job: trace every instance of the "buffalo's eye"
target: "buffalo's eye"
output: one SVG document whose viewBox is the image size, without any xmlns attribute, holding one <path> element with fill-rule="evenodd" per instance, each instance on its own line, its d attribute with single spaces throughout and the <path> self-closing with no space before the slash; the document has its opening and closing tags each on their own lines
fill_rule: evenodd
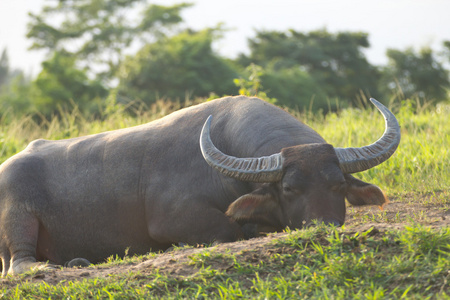
<svg viewBox="0 0 450 300">
<path fill-rule="evenodd" d="M 294 193 L 294 188 L 288 184 L 283 184 L 283 193 L 287 194 L 291 194 Z"/>
</svg>

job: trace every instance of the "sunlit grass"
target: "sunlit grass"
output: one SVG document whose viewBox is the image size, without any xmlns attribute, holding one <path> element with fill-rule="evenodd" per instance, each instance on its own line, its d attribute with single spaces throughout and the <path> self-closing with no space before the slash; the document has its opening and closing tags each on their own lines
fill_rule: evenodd
<svg viewBox="0 0 450 300">
<path fill-rule="evenodd" d="M 432 192 L 450 189 L 450 112 L 446 110 L 436 111 L 438 110 L 430 108 L 415 114 L 409 102 L 405 101 L 393 109 L 401 127 L 402 138 L 399 147 L 394 155 L 386 162 L 374 168 L 356 175 L 362 180 L 376 184 L 389 193 L 424 192 Z M 367 145 L 377 140 L 382 134 L 384 130 L 384 120 L 380 113 L 374 107 L 365 110 L 357 109 L 349 109 L 327 115 L 324 120 L 317 121 L 314 117 L 308 123 L 330 143 L 337 147 L 355 147 Z"/>
</svg>

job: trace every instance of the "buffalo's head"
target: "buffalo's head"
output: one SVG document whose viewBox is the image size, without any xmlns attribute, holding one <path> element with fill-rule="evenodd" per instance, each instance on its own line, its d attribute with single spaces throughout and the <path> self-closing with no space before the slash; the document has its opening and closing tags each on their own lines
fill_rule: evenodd
<svg viewBox="0 0 450 300">
<path fill-rule="evenodd" d="M 394 115 L 384 106 L 376 100 L 370 99 L 386 119 L 386 129 L 382 137 L 371 145 L 359 148 L 335 148 L 328 144 L 306 144 L 282 149 L 280 153 L 256 158 L 237 158 L 224 154 L 213 145 L 210 136 L 211 115 L 205 123 L 200 139 L 201 150 L 205 159 L 211 166 L 227 176 L 244 181 L 257 182 L 263 183 L 259 188 L 248 194 L 241 196 L 230 205 L 226 213 L 230 217 L 241 224 L 252 223 L 268 226 L 279 231 L 287 226 L 291 228 L 300 228 L 311 223 L 315 220 L 329 224 L 342 225 L 345 220 L 345 198 L 353 205 L 377 205 L 381 206 L 388 201 L 381 189 L 374 185 L 366 183 L 355 178 L 349 174 L 368 170 L 388 159 L 396 150 L 400 141 L 400 128 Z"/>
</svg>

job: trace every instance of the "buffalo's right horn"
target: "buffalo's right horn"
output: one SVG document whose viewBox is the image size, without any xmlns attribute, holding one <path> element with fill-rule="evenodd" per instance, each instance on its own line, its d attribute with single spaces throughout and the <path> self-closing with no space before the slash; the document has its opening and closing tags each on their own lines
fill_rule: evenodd
<svg viewBox="0 0 450 300">
<path fill-rule="evenodd" d="M 210 135 L 210 129 L 212 116 L 209 116 L 203 127 L 200 138 L 200 146 L 202 154 L 208 164 L 225 175 L 242 181 L 259 182 L 275 182 L 281 180 L 282 176 L 282 171 L 283 159 L 281 153 L 277 153 L 272 155 L 255 158 L 238 158 L 224 154 L 213 145 Z"/>
<path fill-rule="evenodd" d="M 334 148 L 339 160 L 341 170 L 345 173 L 354 173 L 363 171 L 374 167 L 385 161 L 396 151 L 401 139 L 400 127 L 396 118 L 387 108 L 375 99 L 371 98 L 370 100 L 382 114 L 385 118 L 385 133 L 374 143 L 367 146 L 356 148 Z"/>
</svg>

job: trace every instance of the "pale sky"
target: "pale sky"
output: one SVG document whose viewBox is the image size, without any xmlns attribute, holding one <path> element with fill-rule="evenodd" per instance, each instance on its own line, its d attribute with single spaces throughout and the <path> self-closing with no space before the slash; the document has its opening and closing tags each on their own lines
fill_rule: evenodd
<svg viewBox="0 0 450 300">
<path fill-rule="evenodd" d="M 417 49 L 424 46 L 430 46 L 439 51 L 442 40 L 450 40 L 450 0 L 379 0 L 375 1 L 359 0 L 231 0 L 224 1 L 207 0 L 184 0 L 195 3 L 193 7 L 186 9 L 183 15 L 186 24 L 191 28 L 198 29 L 214 26 L 221 22 L 231 29 L 215 47 L 221 55 L 233 58 L 239 53 L 247 51 L 247 38 L 255 36 L 254 29 L 261 29 L 285 31 L 290 28 L 305 32 L 318 29 L 327 28 L 330 32 L 347 31 L 361 31 L 368 32 L 371 46 L 366 54 L 370 62 L 377 65 L 386 63 L 385 50 L 391 48 L 403 50 L 411 46 Z M 40 69 L 40 64 L 44 57 L 42 52 L 26 50 L 32 44 L 25 36 L 27 31 L 28 11 L 39 12 L 45 3 L 50 4 L 56 0 L 0 0 L 0 50 L 7 46 L 11 67 L 23 69 L 28 74 L 36 75 Z M 163 5 L 168 5 L 181 2 L 172 0 L 151 1 Z"/>
</svg>

